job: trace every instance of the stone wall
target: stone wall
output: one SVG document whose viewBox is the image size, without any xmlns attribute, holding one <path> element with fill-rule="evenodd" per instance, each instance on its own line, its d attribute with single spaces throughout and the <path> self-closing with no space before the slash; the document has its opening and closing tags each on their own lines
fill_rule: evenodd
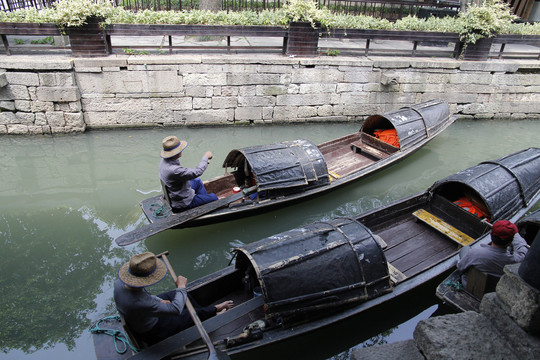
<svg viewBox="0 0 540 360">
<path fill-rule="evenodd" d="M 359 58 L 329 57 L 310 59 L 255 54 L 250 56 L 209 55 L 205 56 L 123 56 L 95 59 L 51 59 L 44 61 L 38 56 L 0 58 L 0 134 L 50 134 L 80 132 L 93 128 L 202 125 L 225 125 L 253 123 L 360 120 L 371 114 L 395 110 L 403 106 L 435 98 L 448 100 L 452 111 L 462 118 L 490 119 L 495 118 L 540 118 L 540 61 L 502 61 L 474 62 L 405 58 Z"/>
</svg>

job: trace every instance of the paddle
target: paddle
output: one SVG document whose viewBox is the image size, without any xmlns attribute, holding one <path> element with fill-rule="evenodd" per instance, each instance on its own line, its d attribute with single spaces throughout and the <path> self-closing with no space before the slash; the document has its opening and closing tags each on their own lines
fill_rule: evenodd
<svg viewBox="0 0 540 360">
<path fill-rule="evenodd" d="M 125 246 L 146 239 L 146 238 L 199 217 L 238 200 L 256 191 L 257 187 L 253 186 L 231 196 L 208 203 L 182 212 L 170 215 L 167 219 L 146 225 L 124 234 L 115 239 L 116 243 L 120 246 Z"/>
<path fill-rule="evenodd" d="M 230 360 L 230 357 L 226 353 L 216 350 L 209 336 L 197 315 L 196 311 L 190 301 L 188 296 L 186 298 L 186 306 L 189 312 L 191 317 L 197 328 L 209 351 L 209 360 Z M 177 276 L 169 261 L 167 257 L 168 251 L 166 251 L 156 256 L 162 258 L 169 270 L 169 272 L 174 282 L 176 282 Z"/>
</svg>

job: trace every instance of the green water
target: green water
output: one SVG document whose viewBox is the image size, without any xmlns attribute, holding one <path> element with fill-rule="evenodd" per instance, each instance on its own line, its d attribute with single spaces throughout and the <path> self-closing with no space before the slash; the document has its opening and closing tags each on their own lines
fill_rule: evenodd
<svg viewBox="0 0 540 360">
<path fill-rule="evenodd" d="M 88 329 L 100 318 L 114 313 L 112 287 L 118 267 L 134 253 L 149 250 L 157 253 L 168 250 L 176 272 L 193 280 L 228 265 L 231 248 L 307 223 L 338 216 L 351 216 L 425 189 L 438 179 L 482 161 L 494 159 L 523 148 L 540 145 L 540 121 L 458 121 L 425 147 L 404 161 L 357 183 L 318 198 L 284 209 L 255 217 L 205 227 L 164 232 L 145 241 L 125 248 L 117 247 L 113 240 L 121 234 L 146 223 L 137 203 L 160 192 L 157 171 L 162 137 L 174 134 L 189 141 L 189 145 L 182 159 L 183 165 L 194 166 L 206 150 L 212 150 L 215 156 L 203 178 L 207 179 L 223 174 L 221 164 L 230 149 L 252 145 L 303 138 L 319 143 L 358 130 L 360 123 L 280 125 L 228 128 L 188 128 L 89 132 L 81 135 L 46 137 L 0 137 L 0 270 L 1 359 L 95 359 L 92 340 Z M 284 349 L 293 359 L 314 358 L 312 354 L 301 356 L 295 347 L 308 342 L 322 360 L 335 354 L 336 359 L 348 358 L 348 347 L 365 341 L 364 335 L 356 336 L 353 329 L 370 325 L 348 322 L 342 333 L 324 334 L 325 342 L 316 336 L 302 339 L 296 344 L 287 344 Z M 432 314 L 434 301 L 430 299 L 412 312 L 404 305 L 400 327 L 387 329 L 365 343 L 394 341 L 412 337 L 415 322 Z M 162 282 L 157 292 L 172 284 Z"/>
</svg>

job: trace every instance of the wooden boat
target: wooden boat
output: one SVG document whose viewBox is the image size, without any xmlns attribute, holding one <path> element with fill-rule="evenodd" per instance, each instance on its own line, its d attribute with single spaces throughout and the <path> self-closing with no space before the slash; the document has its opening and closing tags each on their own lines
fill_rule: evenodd
<svg viewBox="0 0 540 360">
<path fill-rule="evenodd" d="M 473 273 L 468 275 L 471 283 L 467 289 L 463 287 L 460 280 L 460 273 L 456 270 L 449 275 L 446 279 L 439 284 L 436 290 L 436 295 L 443 303 L 456 312 L 469 311 L 479 311 L 481 299 L 485 293 L 496 291 L 495 288 L 498 278 L 492 277 L 474 269 Z M 540 227 L 540 209 L 532 213 L 525 216 L 516 223 L 520 234 L 530 246 L 539 233 Z"/>
<path fill-rule="evenodd" d="M 207 190 L 218 195 L 218 201 L 172 215 L 166 193 L 141 201 L 141 208 L 151 224 L 120 236 L 116 241 L 120 245 L 127 245 L 170 228 L 190 227 L 204 225 L 253 215 L 291 204 L 330 191 L 387 167 L 408 156 L 431 140 L 454 122 L 455 117 L 450 114 L 448 104 L 442 100 L 433 100 L 380 115 L 372 115 L 365 120 L 360 131 L 316 146 L 308 140 L 301 139 L 268 145 L 256 146 L 232 150 L 224 160 L 225 175 L 204 182 Z M 234 188 L 249 189 L 254 192 L 249 198 Z"/>
<path fill-rule="evenodd" d="M 504 218 L 514 221 L 523 215 L 540 197 L 540 148 L 529 148 L 492 161 L 484 162 L 438 181 L 425 191 L 363 214 L 355 218 L 341 218 L 310 224 L 235 249 L 235 264 L 188 284 L 188 292 L 202 305 L 215 304 L 226 299 L 234 299 L 235 307 L 225 313 L 205 321 L 204 326 L 219 349 L 231 355 L 253 351 L 336 323 L 352 317 L 363 316 L 387 304 L 392 304 L 424 286 L 434 279 L 446 275 L 455 266 L 459 250 L 464 245 L 473 245 L 484 241 L 490 229 L 488 222 Z M 188 359 L 207 358 L 206 348 L 201 343 L 196 328 L 190 328 L 134 355 L 133 359 L 153 359 L 170 358 L 175 354 Z M 485 213 L 485 217 L 477 217 L 455 203 L 465 196 Z"/>
</svg>

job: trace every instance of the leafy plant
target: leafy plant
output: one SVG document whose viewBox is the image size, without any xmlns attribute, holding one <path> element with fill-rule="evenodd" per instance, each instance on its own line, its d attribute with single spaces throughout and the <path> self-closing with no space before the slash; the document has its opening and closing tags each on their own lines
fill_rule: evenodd
<svg viewBox="0 0 540 360">
<path fill-rule="evenodd" d="M 106 18 L 110 16 L 113 12 L 114 8 L 111 2 L 107 0 L 61 0 L 54 3 L 54 8 L 56 12 L 55 18 L 55 22 L 62 27 L 77 27 L 87 23 L 87 19 L 91 17 Z"/>
<path fill-rule="evenodd" d="M 340 51 L 336 49 L 329 49 L 326 51 L 326 55 L 329 56 L 335 56 L 339 55 Z"/>
<path fill-rule="evenodd" d="M 37 40 L 33 40 L 32 39 L 31 44 L 39 44 L 54 45 L 55 43 L 54 38 L 51 36 L 49 36 L 42 39 Z"/>
<path fill-rule="evenodd" d="M 290 22 L 310 22 L 314 26 L 316 22 L 319 22 L 322 16 L 321 10 L 318 7 L 317 3 L 312 0 L 288 0 L 284 6 L 285 14 L 287 18 Z"/>
<path fill-rule="evenodd" d="M 14 39 L 15 44 L 20 45 L 26 44 L 26 40 L 17 38 Z"/>
<path fill-rule="evenodd" d="M 460 38 L 465 44 L 473 43 L 482 38 L 491 37 L 499 33 L 503 33 L 508 31 L 511 25 L 518 17 L 512 13 L 509 5 L 500 0 L 485 0 L 481 6 L 473 5 L 469 6 L 466 12 L 460 12 L 457 21 Z"/>
<path fill-rule="evenodd" d="M 128 48 L 123 48 L 122 50 L 125 54 L 130 55 L 149 55 L 150 53 L 151 52 L 143 50 L 141 51 Z"/>
</svg>

